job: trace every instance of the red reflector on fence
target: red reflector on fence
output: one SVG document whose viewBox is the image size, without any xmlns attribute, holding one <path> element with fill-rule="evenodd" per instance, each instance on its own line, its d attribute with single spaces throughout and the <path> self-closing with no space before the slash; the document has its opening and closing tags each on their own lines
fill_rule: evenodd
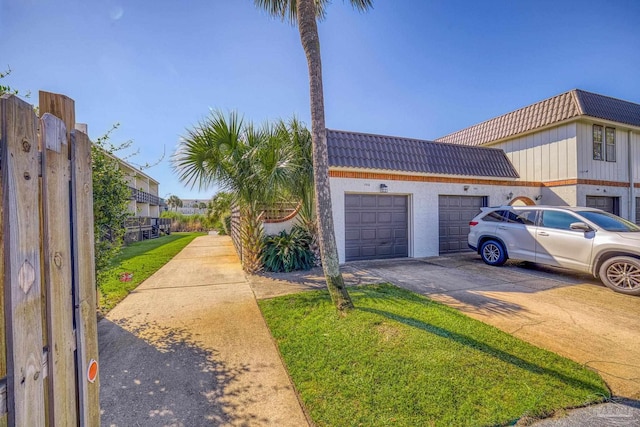
<svg viewBox="0 0 640 427">
<path fill-rule="evenodd" d="M 88 365 L 87 370 L 87 378 L 90 383 L 94 383 L 96 381 L 98 374 L 98 363 L 95 359 L 91 359 Z"/>
</svg>

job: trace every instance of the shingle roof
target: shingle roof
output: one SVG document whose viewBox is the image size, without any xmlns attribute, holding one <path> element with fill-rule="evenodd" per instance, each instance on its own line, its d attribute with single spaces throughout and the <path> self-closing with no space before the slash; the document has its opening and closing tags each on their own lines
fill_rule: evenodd
<svg viewBox="0 0 640 427">
<path fill-rule="evenodd" d="M 640 127 L 640 104 L 633 103 L 576 89 L 570 91 L 467 128 L 436 139 L 435 141 L 476 146 L 516 135 L 569 119 L 581 116 L 588 116 Z"/>
<path fill-rule="evenodd" d="M 456 145 L 413 139 L 333 130 L 327 129 L 327 138 L 329 162 L 330 167 L 347 167 L 435 174 L 515 178 L 519 176 L 502 149 L 497 149 Z"/>
</svg>

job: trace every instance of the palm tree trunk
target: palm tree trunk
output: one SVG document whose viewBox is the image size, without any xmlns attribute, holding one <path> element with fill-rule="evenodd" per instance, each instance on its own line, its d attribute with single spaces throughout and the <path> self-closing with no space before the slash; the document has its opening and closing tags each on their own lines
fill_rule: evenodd
<svg viewBox="0 0 640 427">
<path fill-rule="evenodd" d="M 324 272 L 329 292 L 334 303 L 339 311 L 344 311 L 353 307 L 353 303 L 346 289 L 339 267 L 339 262 L 334 231 L 328 169 L 328 152 L 327 148 L 322 79 L 322 71 L 319 38 L 317 26 L 314 0 L 297 0 L 297 20 L 301 40 L 308 62 L 310 89 L 311 120 L 313 153 L 314 179 L 320 248 Z"/>
</svg>

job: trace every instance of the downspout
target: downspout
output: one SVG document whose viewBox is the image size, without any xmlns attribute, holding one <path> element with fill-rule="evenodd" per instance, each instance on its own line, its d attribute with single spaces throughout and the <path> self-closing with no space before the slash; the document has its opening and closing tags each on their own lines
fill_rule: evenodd
<svg viewBox="0 0 640 427">
<path fill-rule="evenodd" d="M 628 218 L 630 222 L 635 222 L 635 217 L 634 213 L 635 207 L 635 199 L 634 197 L 635 191 L 634 184 L 635 186 L 634 168 L 634 164 L 632 154 L 633 154 L 632 145 L 632 130 L 628 130 L 628 160 L 629 182 L 629 190 L 628 213 Z"/>
</svg>

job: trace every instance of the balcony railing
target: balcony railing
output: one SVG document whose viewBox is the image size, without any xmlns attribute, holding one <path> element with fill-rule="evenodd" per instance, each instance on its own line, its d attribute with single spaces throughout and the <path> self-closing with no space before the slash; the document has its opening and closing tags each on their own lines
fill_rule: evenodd
<svg viewBox="0 0 640 427">
<path fill-rule="evenodd" d="M 147 192 L 131 187 L 128 188 L 131 190 L 131 199 L 139 203 L 147 203 L 153 205 L 159 206 L 163 200 L 157 196 L 151 194 Z"/>
</svg>

